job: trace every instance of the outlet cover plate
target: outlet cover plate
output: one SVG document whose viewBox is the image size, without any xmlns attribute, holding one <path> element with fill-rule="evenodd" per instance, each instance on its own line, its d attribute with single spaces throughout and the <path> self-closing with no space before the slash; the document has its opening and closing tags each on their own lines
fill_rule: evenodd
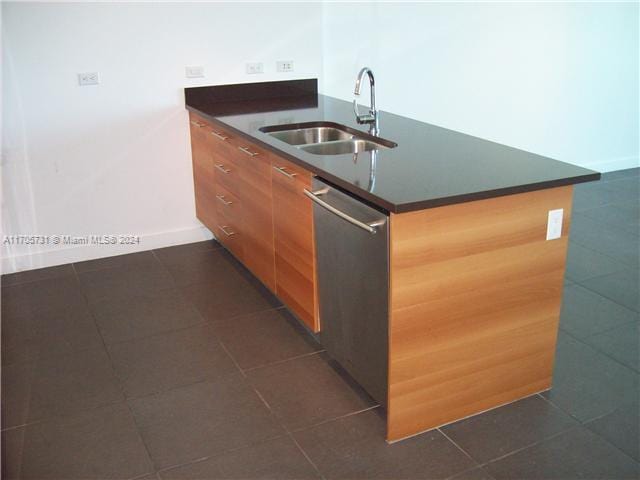
<svg viewBox="0 0 640 480">
<path fill-rule="evenodd" d="M 262 62 L 255 62 L 251 63 L 246 63 L 246 73 L 249 74 L 260 74 L 264 73 L 264 67 Z"/>
<path fill-rule="evenodd" d="M 202 78 L 205 76 L 204 73 L 204 67 L 200 65 L 196 65 L 192 66 L 186 66 L 185 69 L 185 74 L 186 78 Z"/>
<path fill-rule="evenodd" d="M 77 74 L 78 80 L 78 84 L 81 86 L 94 85 L 98 85 L 100 82 L 99 72 L 85 72 Z"/>
</svg>

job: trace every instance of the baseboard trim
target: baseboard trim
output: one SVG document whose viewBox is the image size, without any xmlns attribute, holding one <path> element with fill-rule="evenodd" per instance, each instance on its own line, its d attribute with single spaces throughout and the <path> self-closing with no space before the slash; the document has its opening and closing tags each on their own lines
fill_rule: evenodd
<svg viewBox="0 0 640 480">
<path fill-rule="evenodd" d="M 191 228 L 141 235 L 139 244 L 129 245 L 86 245 L 66 246 L 54 249 L 32 252 L 24 254 L 2 257 L 1 265 L 3 274 L 29 270 L 113 256 L 194 242 L 207 240 L 213 238 L 211 232 L 203 226 L 197 226 Z"/>
</svg>

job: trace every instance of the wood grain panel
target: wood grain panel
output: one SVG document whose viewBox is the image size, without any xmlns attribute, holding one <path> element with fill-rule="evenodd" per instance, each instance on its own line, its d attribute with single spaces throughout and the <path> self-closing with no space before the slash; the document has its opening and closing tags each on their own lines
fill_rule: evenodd
<svg viewBox="0 0 640 480">
<path fill-rule="evenodd" d="M 238 259 L 244 262 L 244 241 L 242 229 L 242 220 L 231 216 L 226 215 L 227 211 L 220 209 L 217 213 L 217 226 L 214 232 L 217 239 Z"/>
<path fill-rule="evenodd" d="M 216 214 L 216 206 L 214 201 L 213 188 L 215 176 L 213 162 L 211 155 L 211 145 L 207 136 L 207 132 L 209 125 L 197 116 L 192 114 L 190 117 L 190 130 L 192 154 L 194 187 L 196 213 L 196 217 L 208 228 L 213 231 L 216 227 L 217 223 Z"/>
<path fill-rule="evenodd" d="M 311 186 L 311 174 L 279 157 L 274 157 L 272 163 L 274 167 L 284 168 L 287 172 L 297 174 L 293 179 L 275 170 L 272 173 L 273 209 L 276 279 L 276 293 L 313 332 L 319 331 L 319 324 L 315 280 L 315 245 L 313 231 L 313 218 L 311 201 L 304 195 L 303 190 Z"/>
<path fill-rule="evenodd" d="M 568 237 L 572 190 L 569 186 L 395 215 L 391 217 L 388 429 L 387 438 L 393 441 L 463 418 L 549 388 L 551 384 Z M 563 238 L 545 241 L 548 210 L 564 208 Z"/>
<path fill-rule="evenodd" d="M 261 150 L 256 157 L 248 157 L 241 160 L 241 169 L 243 204 L 243 221 L 244 261 L 246 265 L 271 291 L 276 292 L 275 258 L 274 243 L 271 168 L 270 156 Z"/>
</svg>

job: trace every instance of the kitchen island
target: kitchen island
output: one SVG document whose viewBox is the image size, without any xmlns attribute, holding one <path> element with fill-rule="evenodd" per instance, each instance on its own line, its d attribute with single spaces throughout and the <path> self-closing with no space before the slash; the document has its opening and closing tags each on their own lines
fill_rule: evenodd
<svg viewBox="0 0 640 480">
<path fill-rule="evenodd" d="M 368 135 L 355 119 L 351 103 L 318 94 L 315 79 L 185 89 L 185 101 L 190 114 L 197 216 L 239 260 L 284 302 L 310 330 L 323 334 L 323 309 L 318 300 L 316 235 L 310 197 L 312 177 L 317 177 L 388 216 L 388 254 L 384 322 L 358 320 L 362 341 L 379 347 L 368 349 L 358 369 L 337 359 L 387 410 L 387 440 L 395 441 L 551 388 L 574 184 L 598 179 L 600 174 L 576 166 L 382 111 L 379 136 L 392 148 L 337 155 L 317 155 L 284 142 L 268 133 L 283 126 L 296 129 L 326 121 Z M 562 210 L 558 238 L 549 235 L 549 212 Z M 375 375 L 366 375 L 367 363 Z M 365 288 L 367 279 L 353 289 Z"/>
</svg>

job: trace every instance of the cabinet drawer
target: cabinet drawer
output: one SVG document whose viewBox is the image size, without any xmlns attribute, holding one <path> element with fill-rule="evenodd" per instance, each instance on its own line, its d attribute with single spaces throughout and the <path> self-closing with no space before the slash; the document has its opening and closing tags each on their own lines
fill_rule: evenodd
<svg viewBox="0 0 640 480">
<path fill-rule="evenodd" d="M 297 190 L 301 187 L 293 182 L 296 182 L 304 187 L 311 187 L 311 182 L 312 174 L 308 171 L 280 157 L 274 156 L 273 155 L 272 166 L 274 173 L 274 182 L 277 177 L 280 181 L 281 184 L 286 187 L 288 185 Z"/>
<path fill-rule="evenodd" d="M 237 228 L 242 221 L 242 206 L 239 198 L 217 182 L 216 182 L 214 190 L 215 207 L 219 216 L 223 216 L 228 219 L 228 221 L 233 222 Z"/>
<path fill-rule="evenodd" d="M 240 167 L 237 162 L 229 152 L 214 151 L 211 153 L 217 185 L 218 184 L 237 197 L 240 197 L 242 189 L 241 187 L 242 183 L 240 172 Z"/>
<path fill-rule="evenodd" d="M 243 261 L 243 247 L 242 234 L 239 227 L 239 223 L 232 220 L 223 215 L 217 215 L 217 227 L 214 232 L 217 239 L 232 253 L 240 260 Z"/>
</svg>

